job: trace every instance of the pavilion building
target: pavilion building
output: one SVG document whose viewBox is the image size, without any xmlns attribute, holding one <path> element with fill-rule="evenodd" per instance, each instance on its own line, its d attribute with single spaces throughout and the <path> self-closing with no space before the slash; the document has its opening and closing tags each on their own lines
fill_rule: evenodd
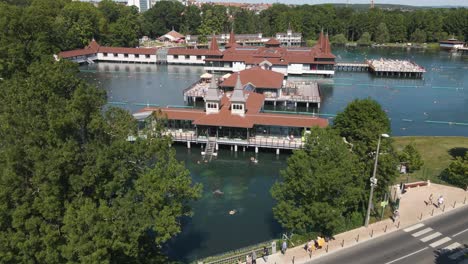
<svg viewBox="0 0 468 264">
<path fill-rule="evenodd" d="M 331 53 L 331 49 L 328 35 L 321 33 L 317 44 L 313 47 L 281 47 L 281 42 L 274 38 L 267 41 L 263 47 L 253 47 L 241 46 L 237 44 L 232 31 L 225 50 L 221 52 L 217 47 L 216 38 L 213 36 L 208 50 L 198 49 L 174 48 L 168 51 L 168 63 L 193 64 L 204 64 L 207 71 L 236 72 L 257 66 L 261 66 L 267 69 L 281 73 L 286 76 L 289 75 L 301 75 L 305 74 L 331 76 L 334 75 L 335 56 Z"/>
<path fill-rule="evenodd" d="M 241 81 L 241 75 L 237 73 L 232 75 L 235 80 L 235 84 L 232 91 L 221 93 L 215 84 L 214 75 L 205 97 L 205 109 L 165 107 L 161 108 L 151 107 L 145 108 L 134 114 L 135 118 L 142 121 L 146 119 L 155 112 L 159 112 L 166 118 L 165 125 L 168 133 L 172 136 L 174 141 L 187 142 L 188 147 L 193 143 L 206 143 L 210 140 L 218 145 L 229 145 L 235 147 L 235 151 L 239 147 L 255 147 L 256 152 L 260 148 L 276 148 L 278 154 L 280 149 L 292 149 L 301 148 L 303 144 L 302 137 L 306 130 L 314 126 L 323 127 L 328 126 L 328 120 L 314 116 L 290 114 L 276 114 L 266 113 L 262 111 L 265 99 L 264 94 L 246 90 Z"/>
</svg>

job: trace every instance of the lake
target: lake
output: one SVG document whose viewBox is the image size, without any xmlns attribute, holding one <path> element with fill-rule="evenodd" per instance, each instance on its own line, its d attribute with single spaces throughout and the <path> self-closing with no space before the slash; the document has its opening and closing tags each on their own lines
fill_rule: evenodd
<svg viewBox="0 0 468 264">
<path fill-rule="evenodd" d="M 217 159 L 207 164 L 198 164 L 197 161 L 201 159 L 200 146 L 195 146 L 189 150 L 180 144 L 176 148 L 178 160 L 183 161 L 191 173 L 193 180 L 204 185 L 203 197 L 193 204 L 194 214 L 191 219 L 183 219 L 183 232 L 167 245 L 167 252 L 175 259 L 185 262 L 276 238 L 281 235 L 281 228 L 273 218 L 271 209 L 274 203 L 269 191 L 273 183 L 279 179 L 280 170 L 286 167 L 287 154 L 276 155 L 269 152 L 260 152 L 258 156 L 259 164 L 250 164 L 250 157 L 255 155 L 253 151 L 235 153 L 227 149 L 221 149 Z M 322 80 L 320 88 L 323 99 L 320 113 L 327 117 L 343 110 L 349 102 L 356 98 L 372 97 L 380 103 L 391 119 L 392 129 L 391 134 L 396 136 L 415 135 L 448 136 L 468 136 L 468 56 L 453 55 L 447 52 L 401 49 L 386 49 L 370 48 L 348 49 L 333 49 L 338 61 L 361 62 L 367 59 L 378 58 L 409 59 L 426 68 L 427 72 L 422 79 L 378 78 L 364 72 L 336 72 L 334 78 Z M 147 105 L 184 105 L 182 91 L 197 80 L 204 70 L 199 66 L 160 65 L 97 63 L 80 67 L 82 78 L 107 91 L 109 104 L 119 106 L 133 112 Z M 212 193 L 218 189 L 225 194 L 217 196 Z M 290 77 L 290 79 L 311 79 L 311 77 Z M 238 213 L 229 216 L 229 211 L 235 209 Z"/>
</svg>

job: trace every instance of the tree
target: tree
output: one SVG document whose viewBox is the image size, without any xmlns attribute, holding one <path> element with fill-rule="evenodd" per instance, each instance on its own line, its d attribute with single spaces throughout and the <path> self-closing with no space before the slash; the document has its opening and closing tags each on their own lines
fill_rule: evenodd
<svg viewBox="0 0 468 264">
<path fill-rule="evenodd" d="M 349 142 L 354 143 L 364 144 L 364 154 L 369 152 L 367 148 L 373 142 L 378 139 L 379 134 L 391 132 L 390 122 L 387 115 L 378 102 L 370 98 L 366 98 L 364 99 L 356 99 L 347 105 L 345 109 L 336 116 L 333 123 L 333 128 L 338 130 L 341 136 L 345 137 Z M 354 146 L 353 148 L 354 152 L 362 146 Z M 372 148 L 371 151 L 376 149 Z"/>
<path fill-rule="evenodd" d="M 357 43 L 360 45 L 370 45 L 372 43 L 371 40 L 371 34 L 370 36 L 369 32 L 364 32 L 360 38 Z"/>
<path fill-rule="evenodd" d="M 406 145 L 400 154 L 399 153 L 399 158 L 400 162 L 407 164 L 407 168 L 409 172 L 413 172 L 420 169 L 424 164 L 424 162 L 422 159 L 420 154 L 415 147 L 413 143 Z"/>
<path fill-rule="evenodd" d="M 173 29 L 180 32 L 184 19 L 184 17 L 191 20 L 186 22 L 187 27 L 191 28 L 192 30 L 200 24 L 199 11 L 198 7 L 189 7 L 184 12 L 184 7 L 179 1 L 159 1 L 151 8 L 143 13 L 143 28 L 146 35 L 154 38 L 162 35 Z"/>
<path fill-rule="evenodd" d="M 192 184 L 189 173 L 181 163 L 175 160 L 174 150 L 169 147 L 170 139 L 162 134 L 159 126 L 145 132 L 147 140 L 139 138 L 133 143 L 127 141 L 127 136 L 136 134 L 136 121 L 125 111 L 112 108 L 102 114 L 102 108 L 105 103 L 105 93 L 76 77 L 77 66 L 68 61 L 33 63 L 26 73 L 19 73 L 13 78 L 0 82 L 0 129 L 2 150 L 0 154 L 0 208 L 0 262 L 5 263 L 35 262 L 40 263 L 110 263 L 162 263 L 160 246 L 180 231 L 179 217 L 190 215 L 189 202 L 199 197 L 201 186 Z M 157 125 L 163 123 L 156 118 Z"/>
<path fill-rule="evenodd" d="M 89 44 L 90 40 L 94 38 L 98 40 L 100 39 L 100 33 L 101 23 L 103 16 L 99 10 L 89 3 L 79 2 L 74 1 L 66 5 L 61 11 L 60 15 L 55 22 L 55 26 L 57 29 L 59 37 L 61 37 L 60 48 L 62 50 L 68 50 L 82 48 Z"/>
<path fill-rule="evenodd" d="M 386 24 L 382 22 L 379 25 L 377 28 L 375 35 L 375 41 L 380 44 L 388 42 L 390 39 L 389 31 L 388 30 Z"/>
<path fill-rule="evenodd" d="M 184 30 L 182 30 L 183 33 L 188 34 L 196 34 L 197 30 L 201 23 L 200 9 L 196 6 L 194 5 L 190 5 L 185 9 L 183 19 L 184 17 Z"/>
<path fill-rule="evenodd" d="M 442 178 L 449 183 L 464 189 L 468 188 L 468 153 L 466 153 L 464 157 L 457 157 L 454 161 L 450 163 L 449 167 L 442 173 Z"/>
<path fill-rule="evenodd" d="M 413 32 L 411 36 L 411 41 L 414 42 L 418 43 L 422 43 L 426 42 L 427 38 L 426 32 L 422 30 L 418 29 L 415 29 L 417 30 Z"/>
<path fill-rule="evenodd" d="M 346 38 L 344 35 L 345 34 L 340 34 L 333 36 L 331 39 L 331 43 L 341 45 L 343 45 L 347 43 L 347 39 Z"/>
<path fill-rule="evenodd" d="M 340 135 L 353 145 L 353 151 L 358 157 L 364 168 L 364 172 L 366 176 L 371 177 L 372 175 L 379 135 L 386 133 L 390 133 L 391 128 L 389 118 L 378 102 L 369 98 L 364 99 L 357 99 L 348 104 L 344 111 L 339 113 L 336 117 L 333 124 L 333 129 L 336 129 Z M 379 183 L 377 191 L 381 193 L 386 192 L 388 185 L 393 183 L 398 173 L 397 169 L 398 161 L 397 155 L 393 149 L 391 142 L 391 138 L 381 139 L 377 176 Z"/>
<path fill-rule="evenodd" d="M 288 168 L 281 173 L 283 181 L 274 184 L 271 191 L 272 195 L 279 203 L 273 208 L 273 213 L 283 227 L 292 231 L 302 233 L 316 232 L 330 236 L 346 229 L 353 218 L 359 217 L 358 225 L 362 224 L 365 200 L 364 192 L 367 181 L 363 176 L 355 155 L 349 149 L 336 132 L 329 128 L 324 129 L 312 128 L 311 133 L 306 135 L 306 143 L 304 148 L 295 152 L 288 160 Z"/>
</svg>

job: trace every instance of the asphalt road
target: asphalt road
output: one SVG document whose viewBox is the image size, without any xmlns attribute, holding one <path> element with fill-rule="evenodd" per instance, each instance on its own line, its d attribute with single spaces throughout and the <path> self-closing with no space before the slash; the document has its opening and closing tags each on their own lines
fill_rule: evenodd
<svg viewBox="0 0 468 264">
<path fill-rule="evenodd" d="M 314 264 L 351 263 L 362 264 L 426 264 L 430 263 L 441 264 L 468 264 L 468 258 L 464 257 L 463 253 L 468 254 L 468 207 L 463 207 L 420 223 L 378 238 L 364 242 L 355 246 L 326 255 L 307 263 Z"/>
</svg>

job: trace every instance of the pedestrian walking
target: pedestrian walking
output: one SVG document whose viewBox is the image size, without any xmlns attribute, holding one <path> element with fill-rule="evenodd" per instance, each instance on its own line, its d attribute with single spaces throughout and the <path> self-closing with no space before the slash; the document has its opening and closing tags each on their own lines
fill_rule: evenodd
<svg viewBox="0 0 468 264">
<path fill-rule="evenodd" d="M 268 258 L 268 248 L 265 246 L 264 245 L 263 252 L 263 258 L 264 262 L 267 262 Z"/>
<path fill-rule="evenodd" d="M 256 264 L 256 258 L 257 258 L 255 250 L 254 250 L 251 255 L 252 255 L 252 264 Z"/>
<path fill-rule="evenodd" d="M 432 205 L 433 203 L 433 194 L 431 193 L 428 199 L 428 201 L 427 205 Z"/>
<path fill-rule="evenodd" d="M 440 208 L 444 202 L 444 199 L 442 195 L 440 195 L 438 199 L 438 208 Z"/>
<path fill-rule="evenodd" d="M 249 253 L 246 257 L 246 264 L 252 264 L 252 259 Z"/>
<path fill-rule="evenodd" d="M 287 249 L 287 242 L 284 240 L 282 244 L 282 246 L 281 250 L 282 254 L 286 254 L 285 253 Z"/>
<path fill-rule="evenodd" d="M 398 210 L 395 210 L 393 214 L 393 222 L 396 222 L 399 218 L 400 214 Z"/>
</svg>

